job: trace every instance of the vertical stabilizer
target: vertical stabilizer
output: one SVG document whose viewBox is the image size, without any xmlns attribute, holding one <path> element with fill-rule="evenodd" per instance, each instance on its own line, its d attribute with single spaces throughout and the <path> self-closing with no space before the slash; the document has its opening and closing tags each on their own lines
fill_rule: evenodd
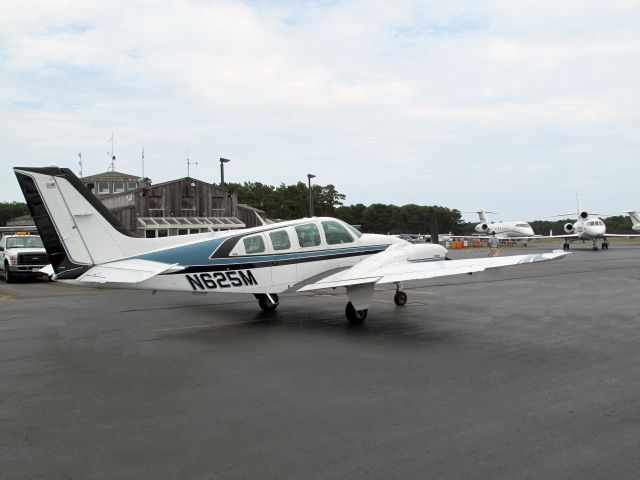
<svg viewBox="0 0 640 480">
<path fill-rule="evenodd" d="M 76 278 L 92 265 L 103 263 L 135 254 L 145 249 L 141 239 L 134 237 L 80 181 L 69 169 L 55 167 L 37 168 L 25 168 L 15 167 L 15 173 L 53 266 L 59 278 Z"/>
</svg>

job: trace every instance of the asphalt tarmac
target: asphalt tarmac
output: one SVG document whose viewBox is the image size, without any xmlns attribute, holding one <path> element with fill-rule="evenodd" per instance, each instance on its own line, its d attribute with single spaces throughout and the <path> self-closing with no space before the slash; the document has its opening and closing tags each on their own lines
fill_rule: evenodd
<svg viewBox="0 0 640 480">
<path fill-rule="evenodd" d="M 563 260 L 409 284 L 407 306 L 395 307 L 392 290 L 378 290 L 364 326 L 349 326 L 344 317 L 345 295 L 339 290 L 283 296 L 275 314 L 262 314 L 252 296 L 204 295 L 85 289 L 40 281 L 0 285 L 0 478 L 5 479 L 419 479 L 640 479 L 640 247 L 615 244 L 607 251 L 591 252 L 589 244 L 574 244 L 573 254 Z M 502 249 L 502 255 L 550 250 L 544 245 L 522 249 Z M 454 259 L 485 254 L 484 250 L 453 250 Z"/>
</svg>

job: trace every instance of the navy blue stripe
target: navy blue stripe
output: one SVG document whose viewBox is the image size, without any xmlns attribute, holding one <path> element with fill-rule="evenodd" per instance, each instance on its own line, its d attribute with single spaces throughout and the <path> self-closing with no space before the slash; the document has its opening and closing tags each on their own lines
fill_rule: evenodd
<svg viewBox="0 0 640 480">
<path fill-rule="evenodd" d="M 303 252 L 308 255 L 302 257 L 296 256 L 291 256 L 285 259 L 283 255 L 273 255 L 254 257 L 230 258 L 223 262 L 219 260 L 209 265 L 191 265 L 178 272 L 167 273 L 167 275 L 191 273 L 247 269 L 263 268 L 294 264 L 329 260 L 333 259 L 355 257 L 374 254 L 384 250 L 387 246 L 377 246 L 369 248 L 353 249 L 349 252 L 335 253 L 336 250 L 331 251 L 313 252 Z M 311 255 L 314 253 L 320 253 L 320 255 Z"/>
</svg>

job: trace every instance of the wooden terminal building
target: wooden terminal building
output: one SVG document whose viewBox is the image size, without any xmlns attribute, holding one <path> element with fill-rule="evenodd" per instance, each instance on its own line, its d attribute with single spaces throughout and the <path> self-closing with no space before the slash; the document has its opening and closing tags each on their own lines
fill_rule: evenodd
<svg viewBox="0 0 640 480">
<path fill-rule="evenodd" d="M 237 194 L 219 186 L 188 177 L 156 184 L 152 184 L 148 178 L 143 178 L 114 171 L 109 171 L 104 173 L 82 178 L 83 182 L 131 232 L 143 237 L 158 237 L 243 228 L 261 225 L 258 215 L 264 218 L 264 212 L 244 205 L 238 205 Z"/>
</svg>

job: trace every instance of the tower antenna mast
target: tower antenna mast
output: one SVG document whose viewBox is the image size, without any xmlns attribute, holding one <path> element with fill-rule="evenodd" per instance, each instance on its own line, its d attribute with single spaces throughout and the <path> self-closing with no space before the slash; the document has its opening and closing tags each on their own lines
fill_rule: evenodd
<svg viewBox="0 0 640 480">
<path fill-rule="evenodd" d="M 115 163 L 116 157 L 114 153 L 114 136 L 112 131 L 111 140 L 111 152 L 107 152 L 107 153 L 110 157 L 111 162 L 110 166 L 110 170 L 111 172 L 115 171 Z"/>
<path fill-rule="evenodd" d="M 187 144 L 187 156 L 186 160 L 187 166 L 187 178 L 191 177 L 190 176 L 190 165 L 198 165 L 198 162 L 191 162 L 189 158 L 189 148 Z"/>
</svg>

